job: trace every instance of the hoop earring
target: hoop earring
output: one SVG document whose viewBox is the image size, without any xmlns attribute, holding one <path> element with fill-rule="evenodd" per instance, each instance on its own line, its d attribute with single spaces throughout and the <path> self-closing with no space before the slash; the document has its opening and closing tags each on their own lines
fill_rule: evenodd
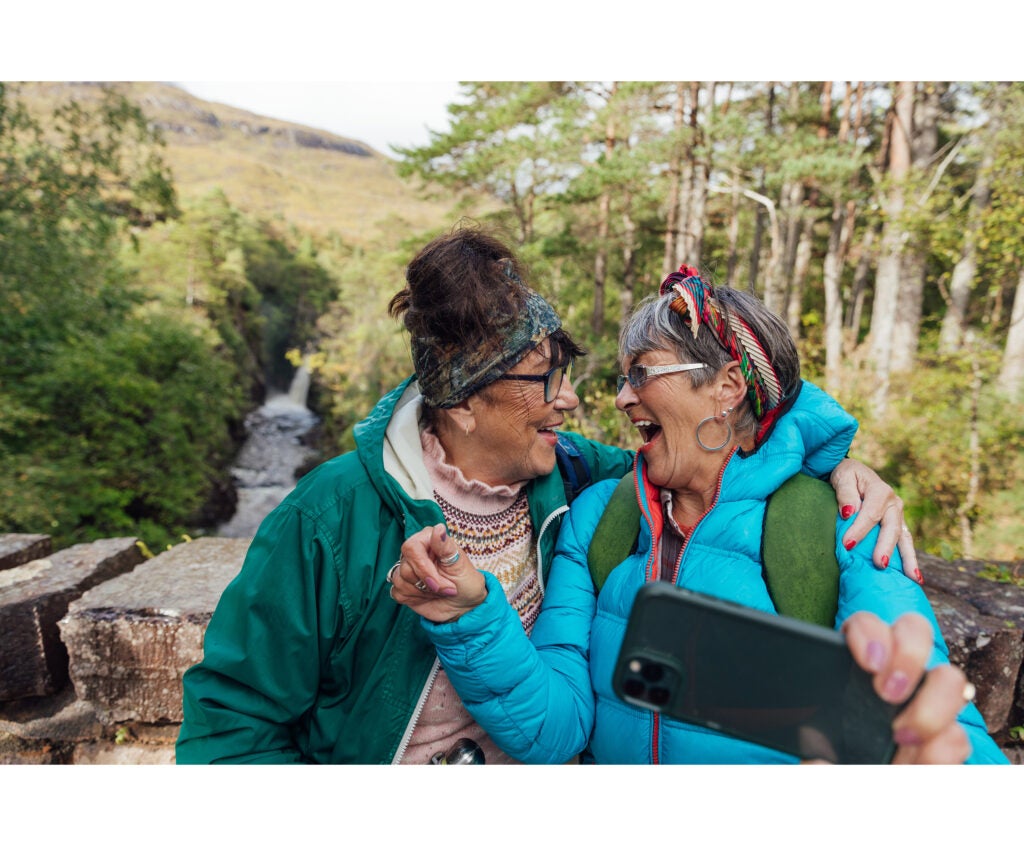
<svg viewBox="0 0 1024 846">
<path fill-rule="evenodd" d="M 733 430 L 726 418 L 734 409 L 730 407 L 718 416 L 710 416 L 703 419 L 698 425 L 696 429 L 696 439 L 701 448 L 710 452 L 716 452 L 722 450 L 725 446 L 731 442 L 733 435 Z M 726 426 L 726 435 L 722 443 L 716 446 L 709 446 L 705 444 L 701 438 L 701 429 L 710 422 L 714 422 Z"/>
</svg>

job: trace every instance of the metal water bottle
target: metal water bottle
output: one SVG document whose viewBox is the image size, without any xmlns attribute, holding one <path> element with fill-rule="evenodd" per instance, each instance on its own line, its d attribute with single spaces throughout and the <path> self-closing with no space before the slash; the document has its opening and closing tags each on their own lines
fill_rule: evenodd
<svg viewBox="0 0 1024 846">
<path fill-rule="evenodd" d="M 446 753 L 439 752 L 432 756 L 430 763 L 435 765 L 464 764 L 485 764 L 485 754 L 478 744 L 467 738 L 460 738 Z"/>
</svg>

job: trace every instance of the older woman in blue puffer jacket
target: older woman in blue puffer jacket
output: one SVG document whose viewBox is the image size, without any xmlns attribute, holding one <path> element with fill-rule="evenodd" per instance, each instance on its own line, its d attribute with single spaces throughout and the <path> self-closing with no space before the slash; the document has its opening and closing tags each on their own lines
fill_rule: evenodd
<svg viewBox="0 0 1024 846">
<path fill-rule="evenodd" d="M 694 269 L 684 267 L 664 281 L 660 295 L 643 302 L 622 330 L 619 355 L 624 369 L 616 402 L 644 438 L 636 459 L 636 492 L 642 519 L 637 549 L 612 571 L 598 594 L 587 566 L 587 550 L 616 482 L 598 483 L 579 497 L 563 525 L 541 614 L 529 639 L 510 622 L 515 613 L 490 575 L 477 572 L 463 554 L 450 566 L 438 565 L 459 551 L 439 527 L 425 529 L 406 542 L 395 598 L 417 609 L 450 679 L 468 708 L 497 744 L 512 757 L 525 762 L 561 763 L 584 751 L 598 763 L 782 763 L 796 760 L 783 753 L 634 707 L 616 698 L 610 682 L 632 603 L 640 586 L 659 579 L 770 613 L 777 613 L 762 576 L 761 535 L 767 498 L 802 467 L 807 419 L 785 414 L 799 392 L 817 390 L 801 381 L 796 347 L 785 325 L 752 296 L 706 283 Z M 835 533 L 841 585 L 835 627 L 843 630 L 855 659 L 871 673 L 881 698 L 898 703 L 908 699 L 924 675 L 924 684 L 893 724 L 897 763 L 1005 763 L 1005 758 L 988 735 L 963 673 L 949 664 L 947 649 L 922 589 L 901 573 L 898 558 L 881 571 L 870 562 L 869 542 L 847 550 L 840 541 L 850 521 L 837 517 Z M 840 410 L 826 407 L 814 420 L 819 438 L 844 454 L 856 430 L 856 423 Z M 444 578 L 457 587 L 456 596 L 434 598 L 408 586 L 427 575 Z M 821 455 L 827 473 L 837 456 Z"/>
</svg>

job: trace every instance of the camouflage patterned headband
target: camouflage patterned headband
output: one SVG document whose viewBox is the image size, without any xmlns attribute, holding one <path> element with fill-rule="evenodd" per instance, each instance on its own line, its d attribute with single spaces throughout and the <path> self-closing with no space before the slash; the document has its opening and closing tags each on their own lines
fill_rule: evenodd
<svg viewBox="0 0 1024 846">
<path fill-rule="evenodd" d="M 436 408 L 450 408 L 492 383 L 516 364 L 561 326 L 560 319 L 547 301 L 536 292 L 527 289 L 526 301 L 515 321 L 483 344 L 474 345 L 443 343 L 433 337 L 412 337 L 412 351 L 414 364 L 421 392 L 427 405 Z M 506 269 L 506 275 L 518 282 L 518 278 L 510 269 Z"/>
</svg>

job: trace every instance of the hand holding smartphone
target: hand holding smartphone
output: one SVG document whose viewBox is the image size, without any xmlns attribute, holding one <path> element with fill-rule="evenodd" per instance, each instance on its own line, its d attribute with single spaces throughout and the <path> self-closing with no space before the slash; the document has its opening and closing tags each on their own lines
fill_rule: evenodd
<svg viewBox="0 0 1024 846">
<path fill-rule="evenodd" d="M 680 721 L 699 725 L 806 759 L 819 759 L 835 763 L 881 764 L 890 762 L 895 751 L 891 724 L 903 706 L 887 703 L 874 692 L 871 675 L 855 662 L 840 632 L 790 618 L 779 617 L 665 583 L 651 583 L 640 589 L 635 600 L 613 676 L 613 689 L 622 700 Z"/>
</svg>

